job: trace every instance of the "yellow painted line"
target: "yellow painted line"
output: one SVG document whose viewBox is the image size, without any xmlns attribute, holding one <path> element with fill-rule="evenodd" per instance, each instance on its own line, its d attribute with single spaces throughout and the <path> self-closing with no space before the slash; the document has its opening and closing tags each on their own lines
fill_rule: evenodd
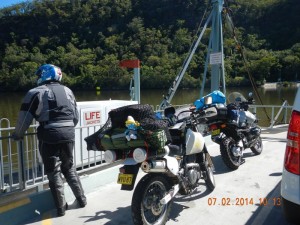
<svg viewBox="0 0 300 225">
<path fill-rule="evenodd" d="M 45 213 L 44 213 L 42 217 L 42 225 L 52 225 L 51 213 L 49 212 Z"/>
<path fill-rule="evenodd" d="M 21 206 L 28 204 L 31 202 L 30 198 L 25 198 L 20 200 L 19 200 L 9 203 L 8 204 L 4 206 L 0 206 L 0 213 L 4 213 L 5 212 Z"/>
</svg>

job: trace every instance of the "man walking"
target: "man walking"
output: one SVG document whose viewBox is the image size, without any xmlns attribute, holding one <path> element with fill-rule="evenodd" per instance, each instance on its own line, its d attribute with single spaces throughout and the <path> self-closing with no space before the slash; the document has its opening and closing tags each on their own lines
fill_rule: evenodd
<svg viewBox="0 0 300 225">
<path fill-rule="evenodd" d="M 39 126 L 37 130 L 37 134 L 39 142 L 39 148 L 40 154 L 43 160 L 45 172 L 49 181 L 49 185 L 57 210 L 57 216 L 64 216 L 68 206 L 65 200 L 64 193 L 64 183 L 61 174 L 63 174 L 77 200 L 80 207 L 84 207 L 87 203 L 81 183 L 76 170 L 73 165 L 73 150 L 75 138 L 75 127 L 78 122 L 78 112 L 75 98 L 71 90 L 60 83 L 62 77 L 62 73 L 59 67 L 49 64 L 44 64 L 36 72 L 38 87 L 29 90 L 22 102 L 16 127 L 13 136 L 15 140 L 21 139 L 32 122 L 33 118 L 39 122 Z"/>
</svg>

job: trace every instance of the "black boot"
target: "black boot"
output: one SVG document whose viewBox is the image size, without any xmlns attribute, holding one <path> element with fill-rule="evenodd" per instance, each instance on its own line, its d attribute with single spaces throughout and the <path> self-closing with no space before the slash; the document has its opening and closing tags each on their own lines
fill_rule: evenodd
<svg viewBox="0 0 300 225">
<path fill-rule="evenodd" d="M 65 170 L 64 173 L 65 178 L 71 189 L 74 195 L 80 197 L 76 197 L 78 203 L 81 208 L 85 207 L 87 203 L 82 186 L 81 182 L 75 169 L 73 167 L 68 170 Z"/>
<path fill-rule="evenodd" d="M 84 208 L 87 204 L 86 198 L 83 194 L 83 196 L 76 198 L 78 203 L 81 208 Z"/>
<path fill-rule="evenodd" d="M 57 208 L 57 216 L 60 217 L 65 215 L 65 211 L 68 209 L 68 205 L 66 202 L 65 207 L 61 208 Z"/>
</svg>

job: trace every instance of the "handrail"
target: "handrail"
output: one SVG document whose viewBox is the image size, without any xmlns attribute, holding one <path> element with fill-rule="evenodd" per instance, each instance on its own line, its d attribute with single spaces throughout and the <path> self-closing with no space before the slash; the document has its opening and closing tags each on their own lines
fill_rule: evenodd
<svg viewBox="0 0 300 225">
<path fill-rule="evenodd" d="M 9 119 L 4 119 L 8 121 L 8 127 L 0 127 L 0 196 L 5 195 L 9 193 L 22 191 L 31 188 L 44 184 L 48 182 L 44 173 L 44 169 L 41 160 L 38 149 L 38 141 L 36 132 L 26 132 L 24 138 L 18 141 L 12 141 L 13 136 L 10 134 L 14 131 L 15 127 L 10 127 Z M 107 163 L 104 162 L 103 152 L 94 152 L 94 154 L 90 154 L 86 149 L 86 147 L 82 144 L 85 143 L 84 138 L 99 129 L 99 125 L 95 126 L 89 126 L 75 127 L 77 147 L 74 145 L 74 163 L 79 174 L 89 170 L 93 170 Z M 37 124 L 33 124 L 29 129 L 35 131 Z M 80 153 L 75 151 L 75 148 L 80 149 Z"/>
<path fill-rule="evenodd" d="M 275 117 L 271 122 L 271 124 L 269 128 L 273 128 L 273 127 L 282 111 L 285 106 L 288 106 L 288 104 L 287 100 L 285 100 L 280 108 L 280 109 Z"/>
</svg>

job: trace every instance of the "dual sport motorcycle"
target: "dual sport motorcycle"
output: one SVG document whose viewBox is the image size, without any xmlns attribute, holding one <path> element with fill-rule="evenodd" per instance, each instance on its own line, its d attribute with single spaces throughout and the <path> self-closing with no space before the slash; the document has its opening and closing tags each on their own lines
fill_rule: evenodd
<svg viewBox="0 0 300 225">
<path fill-rule="evenodd" d="M 258 121 L 255 115 L 249 111 L 249 105 L 255 103 L 251 93 L 249 93 L 248 101 L 240 92 L 232 92 L 228 97 L 229 104 L 225 106 L 225 104 L 213 104 L 210 96 L 205 97 L 205 102 L 204 106 L 200 111 L 201 117 L 206 119 L 206 124 L 211 135 L 211 139 L 220 146 L 221 157 L 228 168 L 235 170 L 244 162 L 243 155 L 244 150 L 248 148 L 256 155 L 262 154 L 263 146 L 261 136 L 261 128 L 257 125 Z"/>
<path fill-rule="evenodd" d="M 145 173 L 136 186 L 133 195 L 131 205 L 131 212 L 134 225 L 160 225 L 164 224 L 168 221 L 173 199 L 177 195 L 188 195 L 197 192 L 197 188 L 200 184 L 202 178 L 208 190 L 213 191 L 215 187 L 214 173 L 213 175 L 214 166 L 205 144 L 204 138 L 197 128 L 199 123 L 198 119 L 199 113 L 188 110 L 184 110 L 175 116 L 175 109 L 171 106 L 165 111 L 172 112 L 172 118 L 169 129 L 173 141 L 164 147 L 165 151 L 163 154 L 150 153 L 142 148 L 138 148 L 134 149 L 125 156 L 124 166 L 120 167 L 120 172 L 118 178 L 118 183 L 122 185 L 120 190 L 133 190 L 135 181 L 140 168 Z M 189 115 L 181 118 L 181 115 Z"/>
</svg>

